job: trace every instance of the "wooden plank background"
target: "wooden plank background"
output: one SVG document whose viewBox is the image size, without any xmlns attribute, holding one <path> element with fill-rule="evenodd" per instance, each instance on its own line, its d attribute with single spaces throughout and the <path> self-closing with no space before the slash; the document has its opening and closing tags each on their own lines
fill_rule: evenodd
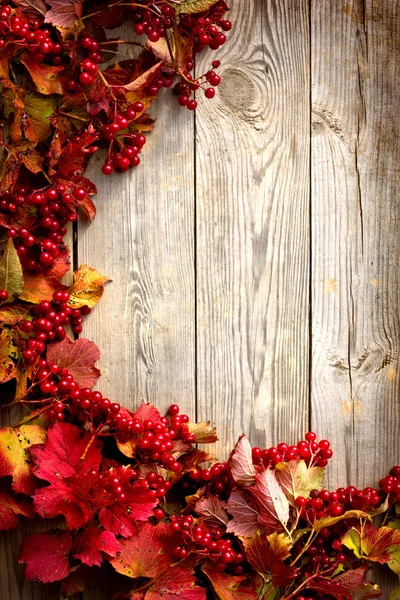
<svg viewBox="0 0 400 600">
<path fill-rule="evenodd" d="M 173 401 L 198 419 L 211 418 L 221 435 L 215 453 L 224 458 L 240 432 L 250 435 L 253 444 L 268 445 L 284 440 L 294 444 L 309 427 L 331 440 L 335 451 L 327 479 L 331 488 L 352 483 L 358 486 L 371 485 L 400 459 L 399 363 L 400 139 L 400 2 L 392 0 L 232 0 L 233 30 L 221 54 L 223 80 L 213 101 L 201 101 L 196 116 L 179 108 L 172 99 L 155 108 L 157 124 L 146 145 L 141 167 L 128 174 L 103 178 L 99 173 L 99 164 L 93 164 L 89 174 L 99 186 L 97 220 L 89 227 L 79 224 L 74 263 L 88 263 L 112 278 L 103 300 L 86 322 L 84 334 L 101 346 L 102 392 L 133 409 L 143 398 L 165 408 Z M 43 588 L 23 582 L 23 569 L 15 565 L 20 532 L 0 535 L 0 600 L 45 600 Z M 106 600 L 108 593 L 94 585 L 82 599 Z M 200 72 L 209 68 L 210 54 L 203 55 L 195 68 Z"/>
</svg>

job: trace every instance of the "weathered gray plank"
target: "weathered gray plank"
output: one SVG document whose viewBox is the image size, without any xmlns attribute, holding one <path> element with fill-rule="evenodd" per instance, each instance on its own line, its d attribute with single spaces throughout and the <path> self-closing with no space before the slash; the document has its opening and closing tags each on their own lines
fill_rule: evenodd
<svg viewBox="0 0 400 600">
<path fill-rule="evenodd" d="M 312 281 L 313 287 L 312 310 L 312 409 L 313 425 L 320 435 L 330 438 L 337 452 L 331 466 L 329 480 L 332 486 L 351 482 L 359 486 L 375 484 L 399 457 L 399 378 L 398 374 L 399 330 L 399 275 L 398 258 L 400 249 L 398 199 L 400 151 L 398 145 L 400 109 L 398 103 L 399 82 L 397 70 L 399 59 L 400 8 L 398 3 L 349 2 L 345 4 L 327 1 L 312 1 L 312 96 L 313 118 L 312 155 Z"/>
<path fill-rule="evenodd" d="M 307 1 L 242 3 L 238 0 L 232 3 L 232 18 L 236 27 L 221 53 L 222 82 L 214 102 L 201 102 L 197 115 L 197 330 L 198 405 L 201 418 L 210 418 L 217 426 L 221 440 L 216 448 L 217 456 L 225 455 L 241 432 L 249 433 L 253 444 L 268 445 L 286 439 L 294 442 L 307 429 L 308 405 L 309 206 L 309 46 Z M 210 58 L 204 57 L 198 70 L 202 72 L 209 68 Z"/>
</svg>

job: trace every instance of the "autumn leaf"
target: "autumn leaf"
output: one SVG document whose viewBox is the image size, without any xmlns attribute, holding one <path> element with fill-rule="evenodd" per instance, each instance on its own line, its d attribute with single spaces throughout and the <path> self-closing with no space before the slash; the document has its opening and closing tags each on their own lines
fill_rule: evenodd
<svg viewBox="0 0 400 600">
<path fill-rule="evenodd" d="M 32 53 L 23 53 L 20 58 L 20 62 L 26 67 L 37 89 L 40 93 L 45 95 L 58 94 L 62 94 L 63 92 L 61 81 L 58 77 L 59 74 L 66 66 L 52 66 L 37 62 Z"/>
<path fill-rule="evenodd" d="M 56 530 L 44 533 L 40 533 L 25 537 L 22 544 L 18 562 L 27 564 L 25 575 L 28 580 L 36 581 L 40 581 L 44 583 L 49 583 L 63 579 L 70 573 L 70 566 L 68 557 L 72 547 L 71 535 L 68 532 Z"/>
<path fill-rule="evenodd" d="M 289 518 L 289 503 L 282 489 L 276 479 L 274 472 L 270 469 L 266 469 L 260 473 L 255 475 L 256 485 L 248 489 L 251 494 L 259 509 L 259 514 L 258 519 L 260 523 L 272 531 L 285 528 Z"/>
<path fill-rule="evenodd" d="M 61 341 L 53 342 L 48 345 L 47 350 L 46 357 L 49 362 L 58 364 L 61 368 L 65 367 L 81 387 L 91 388 L 95 385 L 100 375 L 100 371 L 94 365 L 96 361 L 100 359 L 100 352 L 96 344 L 84 338 L 80 338 L 74 341 L 67 336 Z"/>
<path fill-rule="evenodd" d="M 382 598 L 382 591 L 378 585 L 367 582 L 360 585 L 357 589 L 353 591 L 352 596 L 352 600 L 370 600 L 373 598 Z M 390 594 L 387 600 L 393 600 Z"/>
<path fill-rule="evenodd" d="M 152 514 L 154 508 L 158 503 L 151 494 L 149 490 L 140 486 L 134 486 L 127 490 L 127 498 L 125 504 L 115 504 L 101 510 L 99 514 L 99 520 L 101 525 L 106 529 L 117 535 L 125 537 L 129 537 L 137 533 L 137 526 L 136 521 L 147 521 Z"/>
<path fill-rule="evenodd" d="M 18 428 L 7 427 L 0 430 L 0 477 L 12 476 L 13 481 L 12 486 L 15 493 L 23 493 L 30 496 L 36 488 L 36 481 L 32 473 L 30 456 L 28 450 L 32 446 L 38 444 L 44 444 L 46 440 L 46 432 L 43 427 L 36 425 L 23 425 Z"/>
<path fill-rule="evenodd" d="M 51 10 L 47 11 L 45 18 L 45 23 L 50 23 L 55 26 L 67 29 L 73 26 L 76 20 L 81 18 L 82 12 L 82 2 L 74 0 L 47 0 L 47 3 L 51 6 Z"/>
<path fill-rule="evenodd" d="M 345 600 L 345 598 L 348 598 L 348 594 L 347 590 L 336 581 L 335 587 L 333 587 L 331 578 L 319 577 L 309 579 L 311 580 L 307 582 L 306 590 L 313 590 L 321 595 L 325 598 L 326 596 L 331 597 L 336 599 Z"/>
<path fill-rule="evenodd" d="M 130 578 L 142 577 L 155 578 L 162 574 L 169 567 L 169 555 L 166 551 L 163 542 L 160 538 L 160 533 L 165 533 L 166 526 L 162 524 L 155 526 L 149 523 L 138 524 L 138 533 L 127 539 L 120 541 L 120 552 L 117 558 L 110 561 L 116 571 Z"/>
<path fill-rule="evenodd" d="M 227 511 L 234 517 L 228 522 L 227 531 L 236 535 L 249 538 L 255 535 L 261 528 L 258 518 L 258 510 L 250 495 L 246 491 L 238 490 L 234 490 L 230 495 L 227 504 Z"/>
<path fill-rule="evenodd" d="M 206 11 L 212 7 L 216 4 L 216 0 L 181 0 L 181 2 L 174 5 L 177 14 L 181 13 L 188 14 L 198 13 Z"/>
<path fill-rule="evenodd" d="M 342 539 L 342 544 L 354 552 L 357 558 L 366 558 L 370 561 L 382 564 L 389 563 L 391 559 L 388 547 L 400 545 L 400 531 L 384 526 L 377 529 L 371 524 L 360 529 L 354 527 L 348 530 Z"/>
<path fill-rule="evenodd" d="M 42 518 L 46 519 L 60 516 L 64 517 L 69 530 L 74 530 L 82 527 L 87 524 L 92 516 L 91 508 L 82 495 L 72 482 L 66 483 L 63 479 L 49 486 L 37 490 L 34 495 L 34 506 L 36 511 Z"/>
<path fill-rule="evenodd" d="M 237 576 L 217 571 L 212 563 L 207 562 L 203 565 L 202 570 L 210 581 L 215 592 L 220 600 L 259 600 L 259 594 L 262 584 L 262 580 L 260 576 L 255 574 L 251 576 L 245 575 L 241 575 Z M 267 597 L 273 599 L 274 595 L 272 594 Z"/>
<path fill-rule="evenodd" d="M 229 460 L 229 464 L 233 478 L 238 485 L 249 486 L 254 485 L 255 481 L 255 471 L 252 458 L 252 449 L 250 443 L 245 435 L 242 435 L 236 444 Z"/>
<path fill-rule="evenodd" d="M 109 531 L 104 531 L 98 528 L 91 527 L 79 533 L 74 539 L 73 544 L 73 556 L 88 566 L 100 566 L 103 561 L 103 553 L 113 557 L 119 552 L 120 546 L 114 534 Z"/>
<path fill-rule="evenodd" d="M 35 514 L 32 505 L 25 500 L 18 500 L 15 496 L 5 492 L 0 492 L 0 530 L 9 530 L 15 528 L 18 524 L 18 515 L 23 515 L 27 517 L 33 518 Z"/>
<path fill-rule="evenodd" d="M 216 428 L 210 426 L 210 421 L 206 421 L 208 422 L 190 423 L 187 424 L 189 431 L 189 433 L 195 436 L 193 443 L 215 443 L 218 439 L 216 432 Z"/>
<path fill-rule="evenodd" d="M 57 483 L 61 480 L 74 476 L 78 472 L 88 472 L 99 467 L 102 458 L 101 453 L 102 443 L 88 431 L 82 436 L 79 428 L 69 423 L 57 422 L 48 431 L 47 443 L 41 446 L 35 446 L 30 449 L 30 454 L 34 465 L 32 469 L 36 476 L 51 483 Z"/>
<path fill-rule="evenodd" d="M 227 525 L 228 521 L 228 515 L 225 509 L 225 503 L 224 503 L 213 495 L 208 496 L 200 499 L 196 502 L 195 511 L 199 516 L 201 516 L 204 522 L 211 527 L 223 527 Z"/>
<path fill-rule="evenodd" d="M 83 264 L 79 268 L 74 274 L 74 280 L 73 285 L 69 288 L 70 298 L 68 304 L 73 308 L 80 308 L 83 306 L 87 306 L 92 309 L 95 306 L 102 296 L 104 291 L 104 284 L 110 280 L 109 278 L 104 276 L 95 269 Z"/>
<path fill-rule="evenodd" d="M 362 566 L 355 569 L 350 569 L 338 575 L 335 579 L 336 582 L 340 583 L 340 585 L 349 591 L 355 590 L 357 588 L 362 584 L 365 578 L 367 568 L 366 566 Z"/>
<path fill-rule="evenodd" d="M 73 567 L 76 569 L 74 571 L 72 568 L 70 573 L 67 577 L 62 580 L 61 585 L 61 591 L 64 597 L 67 598 L 73 597 L 76 593 L 78 595 L 85 590 L 85 581 L 87 581 L 88 576 L 87 569 L 81 565 L 77 567 Z"/>
<path fill-rule="evenodd" d="M 25 304 L 14 303 L 10 305 L 2 305 L 0 308 L 0 325 L 10 325 L 14 326 L 20 323 L 25 320 L 31 320 L 32 317 L 29 315 L 30 311 L 30 307 Z"/>
<path fill-rule="evenodd" d="M 53 165 L 54 170 L 62 177 L 69 179 L 79 176 L 82 176 L 88 165 L 90 158 L 97 149 L 93 144 L 98 138 L 98 134 L 91 124 L 87 129 L 78 136 L 73 137 L 63 146 L 61 155 L 56 164 Z"/>
<path fill-rule="evenodd" d="M 323 517 L 319 519 L 313 523 L 313 528 L 315 531 L 319 531 L 323 528 L 330 527 L 343 520 L 354 519 L 363 519 L 372 520 L 369 514 L 363 511 L 357 510 L 350 510 L 336 517 L 331 516 Z"/>
<path fill-rule="evenodd" d="M 177 600 L 177 598 L 187 600 L 206 600 L 206 589 L 199 587 L 196 583 L 196 578 L 190 570 L 177 566 L 172 571 L 168 570 L 159 577 L 152 581 L 146 593 L 145 600 Z"/>
<path fill-rule="evenodd" d="M 43 158 L 35 148 L 34 144 L 28 141 L 21 141 L 5 147 L 7 157 L 0 162 L 0 194 L 7 192 L 15 187 L 22 165 L 32 173 L 37 174 L 42 170 Z"/>
<path fill-rule="evenodd" d="M 400 585 L 396 588 L 389 594 L 388 599 L 389 600 L 399 600 L 400 598 Z"/>
<path fill-rule="evenodd" d="M 24 14 L 32 14 L 33 17 L 36 18 L 38 13 L 44 16 L 46 13 L 46 6 L 43 0 L 14 0 L 14 4 L 18 6 L 24 10 Z"/>
<path fill-rule="evenodd" d="M 300 496 L 308 498 L 312 489 L 318 489 L 321 485 L 324 477 L 325 469 L 321 467 L 307 467 L 306 463 L 302 460 L 298 461 L 293 460 L 286 463 L 277 463 L 275 471 L 276 479 L 282 488 L 290 503 L 294 506 L 296 498 Z"/>
<path fill-rule="evenodd" d="M 39 304 L 43 300 L 52 301 L 54 292 L 58 290 L 67 290 L 67 286 L 63 285 L 55 278 L 49 277 L 45 277 L 41 274 L 25 273 L 24 278 L 24 283 L 23 288 L 19 297 L 21 300 L 35 304 Z"/>
<path fill-rule="evenodd" d="M 138 409 L 132 414 L 132 419 L 138 420 L 142 422 L 146 420 L 150 420 L 154 423 L 161 423 L 161 415 L 159 411 L 152 403 L 148 403 L 142 402 Z"/>
<path fill-rule="evenodd" d="M 0 331 L 0 384 L 5 383 L 13 379 L 18 377 L 19 372 L 18 367 L 20 357 L 19 340 L 17 330 L 6 327 Z"/>
<path fill-rule="evenodd" d="M 133 92 L 145 89 L 151 84 L 159 73 L 163 63 L 162 62 L 158 62 L 151 67 L 132 81 L 129 83 L 123 86 L 126 91 Z"/>
<path fill-rule="evenodd" d="M 165 34 L 169 36 L 168 40 L 164 37 L 161 38 L 156 42 L 147 41 L 146 45 L 158 59 L 164 62 L 164 66 L 170 66 L 174 68 L 185 68 L 188 62 L 192 60 L 193 54 L 194 40 L 193 36 L 182 36 L 177 29 L 171 34 L 168 32 Z"/>
<path fill-rule="evenodd" d="M 22 120 L 23 125 L 26 138 L 30 141 L 36 143 L 47 140 L 51 134 L 51 124 L 49 119 L 54 112 L 55 102 L 53 97 L 41 97 L 32 93 L 27 93 L 24 98 L 24 116 Z"/>
<path fill-rule="evenodd" d="M 293 545 L 289 536 L 282 533 L 274 533 L 268 536 L 262 536 L 258 534 L 246 541 L 244 545 L 247 559 L 253 568 L 261 575 L 271 574 L 272 578 L 272 582 L 275 587 L 285 587 L 296 577 L 297 569 L 289 565 L 284 564 L 283 561 L 290 556 L 290 551 Z"/>
</svg>

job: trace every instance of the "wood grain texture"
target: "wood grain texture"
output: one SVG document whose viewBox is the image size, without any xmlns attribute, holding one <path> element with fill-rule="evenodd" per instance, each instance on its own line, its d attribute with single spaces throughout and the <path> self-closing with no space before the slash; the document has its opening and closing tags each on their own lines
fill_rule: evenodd
<svg viewBox="0 0 400 600">
<path fill-rule="evenodd" d="M 214 103 L 201 103 L 197 115 L 196 161 L 197 177 L 197 327 L 198 411 L 201 418 L 210 418 L 217 427 L 221 440 L 215 450 L 219 457 L 225 456 L 241 432 L 250 434 L 253 444 L 268 445 L 284 438 L 295 442 L 308 426 L 309 197 L 309 97 L 310 91 L 308 17 L 308 1 L 266 2 L 258 0 L 252 3 L 232 2 L 232 19 L 236 26 L 221 53 L 222 82 Z M 209 68 L 206 59 L 197 69 L 201 72 Z"/>
<path fill-rule="evenodd" d="M 399 458 L 399 383 L 398 364 L 400 336 L 399 329 L 399 207 L 398 192 L 400 180 L 399 165 L 400 152 L 398 143 L 400 109 L 398 103 L 400 85 L 397 70 L 399 60 L 400 8 L 399 3 L 362 1 L 344 2 L 312 1 L 311 30 L 313 132 L 312 141 L 312 259 L 312 424 L 321 436 L 329 438 L 337 451 L 328 478 L 332 486 L 354 482 L 359 486 L 376 484 L 376 478 L 385 473 Z"/>
</svg>

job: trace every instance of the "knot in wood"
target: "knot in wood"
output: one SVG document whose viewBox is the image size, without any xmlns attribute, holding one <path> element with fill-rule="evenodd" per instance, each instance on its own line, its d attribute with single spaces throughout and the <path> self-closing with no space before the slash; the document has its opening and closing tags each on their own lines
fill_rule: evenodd
<svg viewBox="0 0 400 600">
<path fill-rule="evenodd" d="M 229 68 L 224 70 L 219 89 L 220 96 L 225 105 L 226 105 L 234 112 L 243 117 L 247 113 L 249 108 L 255 101 L 257 95 L 255 85 L 254 83 L 246 72 L 235 68 Z"/>
</svg>

